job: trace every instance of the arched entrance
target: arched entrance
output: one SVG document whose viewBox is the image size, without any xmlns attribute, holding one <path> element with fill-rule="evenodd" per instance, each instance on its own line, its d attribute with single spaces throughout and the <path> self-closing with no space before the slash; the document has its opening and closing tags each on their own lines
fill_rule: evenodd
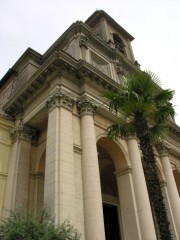
<svg viewBox="0 0 180 240">
<path fill-rule="evenodd" d="M 117 147 L 114 142 L 106 138 L 102 138 L 98 141 L 97 145 L 100 176 L 101 188 L 102 194 L 103 208 L 104 220 L 105 232 L 106 240 L 120 240 L 122 239 L 121 234 L 122 229 L 121 228 L 120 209 L 119 200 L 119 196 L 116 177 L 115 173 L 116 169 L 113 157 L 113 152 Z"/>
<path fill-rule="evenodd" d="M 42 210 L 44 206 L 44 184 L 45 168 L 45 150 L 44 153 L 43 153 L 41 158 L 39 162 L 38 169 L 36 177 L 37 177 L 36 180 L 36 189 L 37 193 L 36 206 L 36 211 Z"/>
<path fill-rule="evenodd" d="M 30 178 L 29 197 L 29 209 L 34 212 L 35 216 L 38 216 L 38 214 L 44 207 L 44 185 L 45 167 L 45 150 L 44 150 L 39 160 L 40 161 L 37 161 L 35 168 L 34 166 L 34 171 L 31 171 Z"/>
</svg>

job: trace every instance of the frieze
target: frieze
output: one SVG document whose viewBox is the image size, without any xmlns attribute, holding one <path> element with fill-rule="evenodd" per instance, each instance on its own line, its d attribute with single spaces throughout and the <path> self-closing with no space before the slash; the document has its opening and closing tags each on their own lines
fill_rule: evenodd
<svg viewBox="0 0 180 240">
<path fill-rule="evenodd" d="M 106 90 L 110 90 L 114 92 L 117 91 L 117 88 L 110 83 L 105 80 L 101 77 L 99 76 L 95 73 L 89 70 L 85 70 L 85 71 L 80 70 L 79 72 L 78 70 L 78 74 L 80 79 L 87 78 L 91 80 L 93 82 L 100 86 L 104 89 Z M 115 84 L 117 83 L 115 82 L 114 82 Z"/>
</svg>

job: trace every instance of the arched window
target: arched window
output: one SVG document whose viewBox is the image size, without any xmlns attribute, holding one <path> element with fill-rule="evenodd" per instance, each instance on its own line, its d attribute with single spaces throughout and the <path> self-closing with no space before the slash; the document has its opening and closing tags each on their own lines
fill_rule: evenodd
<svg viewBox="0 0 180 240">
<path fill-rule="evenodd" d="M 115 48 L 116 48 L 124 54 L 125 54 L 123 41 L 121 39 L 118 35 L 118 34 L 113 33 L 113 38 L 115 46 Z"/>
</svg>

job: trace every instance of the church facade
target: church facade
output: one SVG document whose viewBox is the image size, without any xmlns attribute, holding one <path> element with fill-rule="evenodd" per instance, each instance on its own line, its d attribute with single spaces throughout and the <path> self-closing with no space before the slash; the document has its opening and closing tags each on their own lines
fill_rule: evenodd
<svg viewBox="0 0 180 240">
<path fill-rule="evenodd" d="M 122 76 L 130 72 L 140 71 L 140 66 L 135 59 L 131 45 L 134 38 L 104 11 L 96 11 L 84 22 L 78 21 L 72 24 L 43 55 L 42 55 L 29 47 L 0 81 L 0 219 L 7 217 L 9 209 L 14 209 L 21 206 L 26 209 L 32 209 L 36 213 L 44 207 L 48 207 L 55 218 L 56 223 L 60 223 L 67 219 L 82 233 L 81 240 L 154 240 L 158 239 L 145 181 L 141 160 L 141 155 L 136 138 L 114 141 L 107 138 L 106 129 L 115 121 L 115 117 L 109 110 L 101 94 L 104 90 L 116 90 L 121 80 Z M 180 240 L 180 129 L 173 120 L 168 123 L 170 131 L 161 149 L 155 151 L 159 177 L 161 182 L 173 239 Z"/>
</svg>

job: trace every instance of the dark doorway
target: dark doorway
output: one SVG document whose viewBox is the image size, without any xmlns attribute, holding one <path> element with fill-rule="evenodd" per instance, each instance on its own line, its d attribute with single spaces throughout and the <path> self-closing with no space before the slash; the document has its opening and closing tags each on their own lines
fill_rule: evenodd
<svg viewBox="0 0 180 240">
<path fill-rule="evenodd" d="M 118 207 L 114 205 L 108 204 L 103 203 L 103 210 L 104 218 L 105 232 L 106 240 L 121 240 L 119 228 L 118 211 Z"/>
</svg>

